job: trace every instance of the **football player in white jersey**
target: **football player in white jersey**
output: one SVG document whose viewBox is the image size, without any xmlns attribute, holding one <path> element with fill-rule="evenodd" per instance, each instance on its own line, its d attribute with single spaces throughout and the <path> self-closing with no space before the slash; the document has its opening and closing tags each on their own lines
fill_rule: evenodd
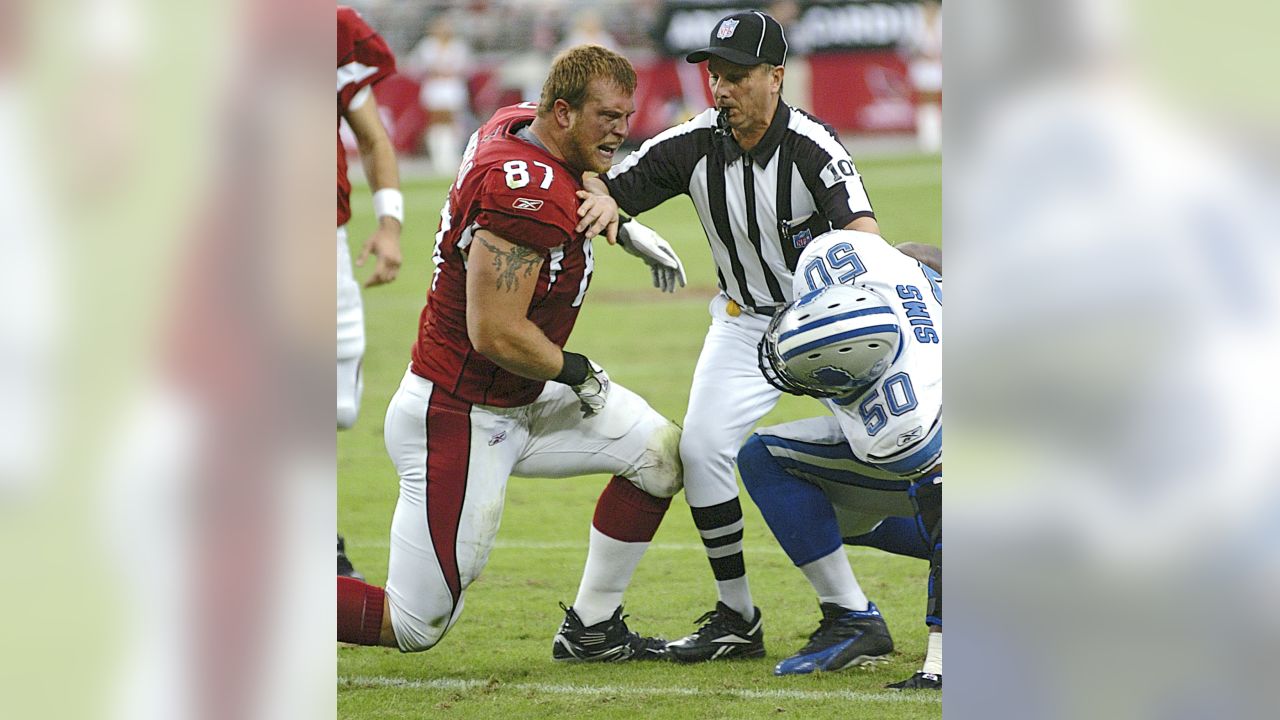
<svg viewBox="0 0 1280 720">
<path fill-rule="evenodd" d="M 941 688 L 941 519 L 942 393 L 941 370 L 942 314 L 940 275 L 870 233 L 836 229 L 817 238 L 800 255 L 794 279 L 795 300 L 776 314 L 759 345 L 761 370 L 772 384 L 786 392 L 819 397 L 832 414 L 760 429 L 746 443 L 737 458 L 743 482 L 784 550 L 817 591 L 823 618 L 806 647 L 774 667 L 777 675 L 836 670 L 881 660 L 894 649 L 883 617 L 858 585 L 842 545 L 863 545 L 929 560 L 928 651 L 922 671 L 890 688 Z"/>
</svg>

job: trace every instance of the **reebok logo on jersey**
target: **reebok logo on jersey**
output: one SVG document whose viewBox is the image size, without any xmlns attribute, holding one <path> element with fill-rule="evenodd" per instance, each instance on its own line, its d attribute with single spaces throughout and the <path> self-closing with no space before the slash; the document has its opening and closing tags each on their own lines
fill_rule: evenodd
<svg viewBox="0 0 1280 720">
<path fill-rule="evenodd" d="M 545 201 L 520 197 L 513 202 L 513 208 L 521 210 L 536 211 L 540 210 Z"/>
<path fill-rule="evenodd" d="M 916 441 L 922 436 L 923 430 L 923 426 L 917 426 L 917 427 L 907 432 L 900 434 L 896 441 L 896 446 L 901 447 Z"/>
<path fill-rule="evenodd" d="M 726 39 L 732 37 L 739 23 L 739 20 L 733 19 L 726 19 L 720 26 L 717 31 L 717 39 Z"/>
<path fill-rule="evenodd" d="M 507 432 L 503 431 L 496 434 L 491 437 L 488 443 L 489 446 L 493 446 L 505 440 L 507 436 Z"/>
</svg>

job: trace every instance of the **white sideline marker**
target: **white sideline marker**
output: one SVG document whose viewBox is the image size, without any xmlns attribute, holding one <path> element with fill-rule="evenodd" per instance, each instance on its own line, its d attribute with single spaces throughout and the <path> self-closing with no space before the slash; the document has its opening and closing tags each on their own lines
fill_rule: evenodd
<svg viewBox="0 0 1280 720">
<path fill-rule="evenodd" d="M 833 700 L 941 705 L 941 693 L 894 692 L 826 691 L 777 689 L 772 690 L 687 688 L 681 687 L 661 687 L 583 686 L 577 685 L 534 683 L 497 683 L 487 680 L 442 679 L 418 680 L 380 676 L 343 676 L 338 679 L 339 687 L 416 689 L 427 690 L 467 690 L 491 687 L 521 692 L 530 691 L 551 694 L 582 696 L 617 695 L 668 696 L 728 696 L 745 699 L 829 701 Z"/>
</svg>

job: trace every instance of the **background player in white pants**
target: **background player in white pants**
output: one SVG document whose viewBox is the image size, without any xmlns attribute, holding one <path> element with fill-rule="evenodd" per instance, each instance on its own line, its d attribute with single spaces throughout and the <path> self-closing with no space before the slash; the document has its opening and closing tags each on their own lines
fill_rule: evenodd
<svg viewBox="0 0 1280 720">
<path fill-rule="evenodd" d="M 378 226 L 365 243 L 356 265 L 363 265 L 370 254 L 376 255 L 377 265 L 365 284 L 366 288 L 394 281 L 402 261 L 400 238 L 403 215 L 403 199 L 399 188 L 398 166 L 393 147 L 380 118 L 372 86 L 395 72 L 395 59 L 385 42 L 352 8 L 339 6 L 337 10 L 337 101 L 339 126 L 345 118 L 356 139 L 365 174 L 373 192 L 373 202 Z M 351 428 L 357 420 L 362 392 L 362 362 L 365 346 L 362 299 L 353 271 L 346 229 L 350 216 L 350 184 L 344 145 L 339 134 L 337 142 L 337 221 L 336 244 L 337 285 L 336 346 L 336 424 L 339 431 Z M 360 578 L 346 555 L 342 535 L 337 536 L 337 574 Z"/>
<path fill-rule="evenodd" d="M 884 620 L 856 581 L 842 544 L 867 545 L 931 561 L 927 623 L 931 630 L 928 656 L 920 674 L 890 687 L 915 689 L 941 687 L 941 604 L 942 308 L 938 274 L 896 251 L 875 234 L 836 230 L 815 240 L 800 257 L 795 280 L 796 300 L 774 318 L 760 345 L 760 367 L 768 381 L 784 391 L 821 397 L 832 414 L 761 429 L 745 444 L 738 457 L 743 481 L 781 545 L 818 593 L 823 620 L 804 648 L 775 667 L 779 675 L 835 670 L 876 660 L 894 649 Z"/>
<path fill-rule="evenodd" d="M 362 266 L 370 254 L 376 255 L 377 265 L 364 286 L 371 287 L 395 280 L 402 261 L 400 238 L 403 215 L 403 199 L 399 189 L 398 167 L 394 149 L 381 121 L 372 91 L 373 85 L 396 72 L 395 59 L 384 41 L 352 8 L 338 7 L 338 38 L 337 83 L 339 121 L 346 120 L 356 139 L 366 177 L 373 192 L 373 203 L 378 226 L 365 243 L 356 264 Z M 339 136 L 337 147 L 337 181 L 338 203 L 336 255 L 337 263 L 337 428 L 352 428 L 358 416 L 361 393 L 361 361 L 365 348 L 362 303 L 347 243 L 346 225 L 350 218 L 350 182 L 347 176 L 346 152 Z"/>
</svg>

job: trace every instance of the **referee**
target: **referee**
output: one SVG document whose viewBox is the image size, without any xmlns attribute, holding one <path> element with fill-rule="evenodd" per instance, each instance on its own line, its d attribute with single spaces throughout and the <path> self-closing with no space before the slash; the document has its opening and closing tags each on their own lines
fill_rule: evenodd
<svg viewBox="0 0 1280 720">
<path fill-rule="evenodd" d="M 720 293 L 710 302 L 711 323 L 695 370 L 680 448 L 687 499 L 716 579 L 719 601 L 694 634 L 667 645 L 672 658 L 685 662 L 765 655 L 760 610 L 753 605 L 742 554 L 743 521 L 733 463 L 738 449 L 758 421 L 776 404 L 779 394 L 758 371 L 756 347 L 774 311 L 791 300 L 792 274 L 803 248 L 814 238 L 836 227 L 880 234 L 874 212 L 856 168 L 831 126 L 781 101 L 787 45 L 780 23 L 763 12 L 742 12 L 721 19 L 711 33 L 710 46 L 687 55 L 688 63 L 706 62 L 715 107 L 655 137 L 588 187 L 597 193 L 607 190 L 624 212 L 635 216 L 681 193 L 691 196 L 716 263 Z M 857 257 L 833 259 L 833 263 L 856 271 Z"/>
</svg>

